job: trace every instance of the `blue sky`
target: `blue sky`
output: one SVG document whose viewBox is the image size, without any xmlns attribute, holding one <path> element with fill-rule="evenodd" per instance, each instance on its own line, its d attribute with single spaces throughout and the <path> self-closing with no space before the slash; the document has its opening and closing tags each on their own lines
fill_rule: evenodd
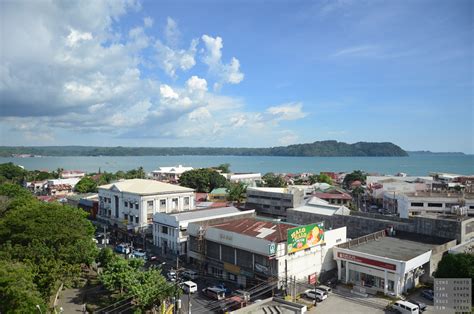
<svg viewBox="0 0 474 314">
<path fill-rule="evenodd" d="M 1 2 L 2 31 L 0 145 L 201 146 L 272 146 L 332 139 L 353 143 L 359 141 L 391 141 L 408 150 L 459 151 L 474 153 L 474 64 L 474 29 L 472 1 L 228 1 L 113 1 L 72 3 L 43 1 Z"/>
</svg>

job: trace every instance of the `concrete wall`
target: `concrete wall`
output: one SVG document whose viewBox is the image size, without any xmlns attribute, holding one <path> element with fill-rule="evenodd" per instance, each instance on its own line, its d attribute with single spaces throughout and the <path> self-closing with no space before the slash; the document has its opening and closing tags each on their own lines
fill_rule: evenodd
<svg viewBox="0 0 474 314">
<path fill-rule="evenodd" d="M 332 229 L 347 226 L 348 238 L 355 238 L 384 229 L 392 225 L 395 230 L 422 234 L 423 235 L 441 237 L 450 240 L 455 239 L 460 243 L 468 240 L 474 236 L 474 217 L 465 220 L 449 219 L 438 219 L 426 217 L 415 217 L 409 218 L 390 217 L 377 214 L 371 214 L 359 212 L 352 212 L 349 216 L 335 215 L 331 216 L 319 215 L 312 213 L 300 212 L 289 209 L 287 212 L 287 221 L 291 223 L 304 224 L 323 221 L 326 229 Z"/>
</svg>

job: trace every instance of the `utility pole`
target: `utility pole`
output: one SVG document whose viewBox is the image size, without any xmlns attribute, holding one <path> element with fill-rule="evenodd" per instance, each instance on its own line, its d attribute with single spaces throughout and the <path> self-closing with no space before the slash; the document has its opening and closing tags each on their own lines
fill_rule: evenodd
<svg viewBox="0 0 474 314">
<path fill-rule="evenodd" d="M 287 259 L 285 259 L 285 295 L 288 295 L 288 270 Z"/>
</svg>

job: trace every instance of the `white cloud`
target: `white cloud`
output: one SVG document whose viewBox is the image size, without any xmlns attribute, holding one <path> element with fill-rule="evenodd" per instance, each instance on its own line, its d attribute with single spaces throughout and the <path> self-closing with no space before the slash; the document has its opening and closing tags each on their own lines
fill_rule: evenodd
<svg viewBox="0 0 474 314">
<path fill-rule="evenodd" d="M 205 50 L 202 59 L 204 63 L 208 65 L 210 73 L 218 78 L 218 82 L 214 85 L 214 89 L 219 89 L 223 83 L 237 84 L 241 82 L 244 78 L 244 74 L 240 70 L 240 61 L 233 56 L 231 60 L 228 64 L 222 63 L 222 54 L 223 42 L 221 37 L 217 36 L 215 38 L 205 34 L 201 37 L 205 45 Z"/>
<path fill-rule="evenodd" d="M 164 84 L 160 86 L 160 93 L 163 98 L 168 99 L 175 99 L 175 100 L 179 98 L 179 95 L 168 85 Z"/>
<path fill-rule="evenodd" d="M 68 36 L 67 37 L 67 44 L 69 47 L 73 47 L 77 45 L 80 41 L 85 41 L 90 40 L 93 38 L 91 33 L 87 32 L 84 32 L 82 33 L 72 28 Z"/>
<path fill-rule="evenodd" d="M 289 130 L 286 130 L 282 132 L 282 133 L 278 138 L 278 143 L 282 145 L 289 145 L 297 143 L 299 136 L 295 133 L 294 132 Z"/>
<path fill-rule="evenodd" d="M 178 27 L 178 25 L 176 21 L 170 17 L 167 17 L 167 23 L 165 27 L 164 33 L 165 39 L 167 44 L 172 47 L 176 47 L 178 45 L 181 35 L 181 33 Z"/>
<path fill-rule="evenodd" d="M 277 106 L 274 106 L 267 108 L 266 112 L 271 115 L 275 117 L 275 119 L 280 120 L 295 120 L 303 118 L 308 114 L 302 111 L 302 104 L 298 102 L 296 103 L 288 103 Z"/>
<path fill-rule="evenodd" d="M 144 25 L 145 27 L 149 28 L 153 26 L 154 20 L 150 17 L 146 17 L 143 19 Z"/>
<path fill-rule="evenodd" d="M 351 57 L 369 57 L 376 56 L 379 54 L 380 50 L 378 46 L 374 45 L 360 45 L 356 46 L 348 47 L 335 52 L 332 56 L 335 57 L 344 57 L 342 56 Z"/>
<path fill-rule="evenodd" d="M 196 63 L 195 59 L 196 49 L 198 42 L 197 40 L 192 40 L 188 49 L 177 49 L 175 50 L 165 45 L 159 40 L 155 44 L 155 49 L 157 53 L 157 60 L 160 67 L 172 78 L 176 78 L 176 73 L 177 69 L 184 71 L 191 69 Z"/>
<path fill-rule="evenodd" d="M 204 79 L 197 76 L 193 76 L 186 81 L 186 85 L 189 91 L 192 92 L 196 91 L 199 92 L 206 92 L 207 90 L 207 81 Z"/>
</svg>

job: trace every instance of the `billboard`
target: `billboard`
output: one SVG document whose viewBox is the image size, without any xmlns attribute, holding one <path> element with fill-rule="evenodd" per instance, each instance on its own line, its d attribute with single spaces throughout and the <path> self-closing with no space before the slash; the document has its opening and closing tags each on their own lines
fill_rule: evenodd
<svg viewBox="0 0 474 314">
<path fill-rule="evenodd" d="M 287 230 L 287 248 L 288 254 L 292 253 L 309 248 L 319 244 L 323 243 L 324 239 L 324 231 L 322 223 L 308 224 L 310 225 L 301 226 L 293 228 Z"/>
</svg>

